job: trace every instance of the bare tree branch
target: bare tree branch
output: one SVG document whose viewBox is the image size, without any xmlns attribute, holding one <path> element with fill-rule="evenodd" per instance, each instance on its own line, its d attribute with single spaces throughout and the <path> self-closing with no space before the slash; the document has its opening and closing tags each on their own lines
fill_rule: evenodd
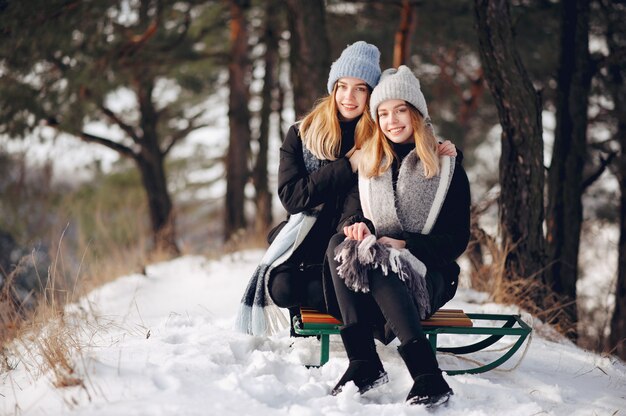
<svg viewBox="0 0 626 416">
<path fill-rule="evenodd" d="M 486 212 L 493 204 L 497 202 L 500 195 L 500 186 L 496 185 L 487 191 L 484 195 L 483 199 L 471 205 L 471 211 L 472 215 L 480 216 Z"/>
<path fill-rule="evenodd" d="M 129 125 L 122 121 L 113 111 L 106 107 L 102 104 L 98 103 L 98 106 L 103 113 L 110 119 L 118 125 L 135 143 L 139 143 L 140 139 L 135 132 L 132 126 Z"/>
<path fill-rule="evenodd" d="M 108 139 L 97 136 L 87 133 L 83 131 L 77 134 L 72 133 L 80 138 L 84 141 L 90 143 L 94 143 L 102 145 L 107 147 L 118 152 L 122 156 L 132 158 L 136 158 L 137 154 L 130 148 L 126 146 Z"/>
<path fill-rule="evenodd" d="M 195 124 L 195 122 L 203 115 L 204 111 L 201 111 L 188 119 L 189 125 L 185 128 L 177 131 L 172 134 L 169 138 L 170 140 L 163 151 L 163 155 L 167 155 L 176 143 L 183 139 L 191 132 L 202 127 L 206 127 L 210 124 L 206 123 Z"/>
<path fill-rule="evenodd" d="M 585 190 L 597 180 L 611 163 L 612 163 L 616 156 L 619 153 L 614 151 L 609 153 L 606 157 L 600 157 L 600 164 L 594 173 L 582 181 L 581 187 L 583 191 Z"/>
<path fill-rule="evenodd" d="M 589 137 L 589 146 L 597 150 L 602 151 L 606 153 L 610 153 L 610 149 L 609 151 L 607 146 L 609 146 L 617 141 L 615 136 L 612 136 L 607 139 L 601 140 L 594 140 L 594 137 Z"/>
<path fill-rule="evenodd" d="M 58 120 L 52 116 L 48 116 L 42 119 L 47 126 L 55 129 L 58 131 L 66 133 L 77 137 L 86 142 L 99 144 L 107 147 L 117 152 L 122 156 L 132 158 L 136 158 L 138 155 L 131 148 L 120 143 L 115 142 L 112 140 L 81 131 L 73 131 L 61 129 Z"/>
</svg>

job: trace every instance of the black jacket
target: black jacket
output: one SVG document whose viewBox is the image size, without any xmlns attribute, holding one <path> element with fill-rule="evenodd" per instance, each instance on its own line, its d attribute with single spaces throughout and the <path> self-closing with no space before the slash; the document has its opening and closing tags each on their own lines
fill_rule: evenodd
<svg viewBox="0 0 626 416">
<path fill-rule="evenodd" d="M 301 264 L 305 267 L 310 266 L 321 266 L 324 261 L 326 249 L 330 238 L 334 234 L 344 206 L 345 196 L 356 183 L 357 176 L 352 171 L 349 161 L 344 155 L 354 146 L 354 133 L 358 119 L 353 121 L 340 123 L 342 131 L 342 139 L 340 153 L 338 159 L 330 162 L 310 174 L 305 167 L 302 148 L 303 144 L 299 134 L 297 125 L 291 126 L 280 149 L 280 157 L 278 177 L 278 194 L 284 207 L 289 214 L 295 214 L 325 203 L 313 228 L 288 262 Z M 284 221 L 269 233 L 267 241 L 271 243 L 286 221 Z"/>
</svg>

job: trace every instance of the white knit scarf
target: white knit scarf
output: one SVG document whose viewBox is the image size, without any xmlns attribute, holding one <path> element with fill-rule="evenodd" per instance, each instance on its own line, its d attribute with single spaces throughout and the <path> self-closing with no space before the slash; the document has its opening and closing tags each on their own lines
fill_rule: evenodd
<svg viewBox="0 0 626 416">
<path fill-rule="evenodd" d="M 268 281 L 272 269 L 288 260 L 294 252 L 302 243 L 315 223 L 323 204 L 314 208 L 297 214 L 291 215 L 287 223 L 280 231 L 264 255 L 250 279 L 241 301 L 234 327 L 241 332 L 253 335 L 270 335 L 289 325 L 288 320 L 278 307 L 273 302 L 268 292 Z M 303 156 L 306 168 L 309 174 L 330 162 L 318 159 L 303 145 Z"/>
<path fill-rule="evenodd" d="M 403 231 L 425 234 L 429 234 L 437 219 L 445 199 L 454 173 L 455 158 L 444 156 L 440 158 L 440 174 L 430 178 L 425 178 L 423 165 L 415 151 L 411 151 L 403 160 L 399 169 L 396 189 L 394 193 L 391 168 L 378 177 L 369 178 L 359 174 L 359 188 L 361 204 L 364 216 L 374 223 L 377 236 L 372 235 L 360 241 L 346 239 L 335 250 L 335 259 L 339 262 L 338 271 L 348 287 L 357 292 L 369 292 L 368 271 L 379 267 L 385 276 L 391 270 L 406 284 L 418 307 L 422 320 L 430 313 L 430 302 L 425 279 L 427 269 L 423 262 L 414 256 L 406 249 L 395 249 L 377 242 L 378 237 L 386 236 L 399 239 Z"/>
</svg>

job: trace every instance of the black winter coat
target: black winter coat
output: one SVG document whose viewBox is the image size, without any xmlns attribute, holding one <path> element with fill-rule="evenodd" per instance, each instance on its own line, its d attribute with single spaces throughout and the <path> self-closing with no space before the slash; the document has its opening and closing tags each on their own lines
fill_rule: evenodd
<svg viewBox="0 0 626 416">
<path fill-rule="evenodd" d="M 354 133 L 358 119 L 350 122 L 341 122 L 342 137 L 340 153 L 338 159 L 330 162 L 311 173 L 307 171 L 304 161 L 302 143 L 297 125 L 293 125 L 289 130 L 280 150 L 280 157 L 278 177 L 278 194 L 282 203 L 288 214 L 295 214 L 315 207 L 323 203 L 324 205 L 315 224 L 301 245 L 287 262 L 298 265 L 303 268 L 315 267 L 320 269 L 320 280 L 323 273 L 328 273 L 325 265 L 325 253 L 330 239 L 335 233 L 342 214 L 346 196 L 356 183 L 357 176 L 352 170 L 346 154 L 354 145 Z M 268 243 L 272 242 L 287 221 L 282 222 L 268 234 Z M 329 296 L 334 296 L 334 292 Z"/>
</svg>

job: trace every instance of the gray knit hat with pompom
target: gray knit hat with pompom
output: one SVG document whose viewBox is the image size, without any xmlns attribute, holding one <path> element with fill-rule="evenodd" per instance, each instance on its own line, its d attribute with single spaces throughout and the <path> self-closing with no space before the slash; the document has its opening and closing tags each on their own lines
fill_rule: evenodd
<svg viewBox="0 0 626 416">
<path fill-rule="evenodd" d="M 362 79 L 373 89 L 377 84 L 381 74 L 380 65 L 380 52 L 376 46 L 367 43 L 363 41 L 358 41 L 346 47 L 343 51 L 340 56 L 331 66 L 327 86 L 328 93 L 330 94 L 336 81 L 343 77 L 350 77 Z"/>
<path fill-rule="evenodd" d="M 398 69 L 392 68 L 386 70 L 382 73 L 379 84 L 373 90 L 370 100 L 370 111 L 373 119 L 377 120 L 377 109 L 382 102 L 395 99 L 399 100 L 403 100 L 411 104 L 421 113 L 428 124 L 430 120 L 426 103 L 425 98 L 421 90 L 419 81 L 407 66 L 401 65 Z"/>
</svg>

